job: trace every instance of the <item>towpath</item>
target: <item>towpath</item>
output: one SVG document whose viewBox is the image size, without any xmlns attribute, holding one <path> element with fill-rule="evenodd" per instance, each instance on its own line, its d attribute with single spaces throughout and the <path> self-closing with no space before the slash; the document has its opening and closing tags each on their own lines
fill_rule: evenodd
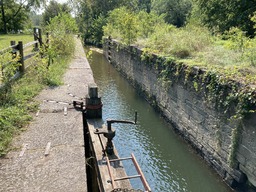
<svg viewBox="0 0 256 192">
<path fill-rule="evenodd" d="M 80 192 L 87 192 L 85 164 L 86 160 L 84 152 L 84 143 L 82 117 L 81 113 L 75 110 L 72 105 L 67 105 L 74 100 L 80 100 L 86 96 L 89 84 L 94 83 L 92 72 L 86 57 L 80 40 L 76 38 L 76 48 L 75 55 L 64 77 L 64 84 L 60 87 L 44 89 L 36 99 L 40 102 L 40 110 L 34 115 L 34 119 L 25 132 L 13 140 L 14 150 L 8 153 L 4 159 L 0 159 L 0 191 L 3 192 Z"/>
</svg>

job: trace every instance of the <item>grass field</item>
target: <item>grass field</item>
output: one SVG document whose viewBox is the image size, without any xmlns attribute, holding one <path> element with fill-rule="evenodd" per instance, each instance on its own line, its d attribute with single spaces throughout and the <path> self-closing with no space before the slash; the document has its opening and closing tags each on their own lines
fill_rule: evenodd
<svg viewBox="0 0 256 192">
<path fill-rule="evenodd" d="M 18 42 L 19 41 L 23 41 L 23 44 L 25 44 L 29 42 L 34 41 L 33 35 L 16 34 L 12 34 L 2 35 L 1 33 L 0 38 L 0 50 L 4 49 L 10 46 L 10 41 L 16 41 L 17 44 Z"/>
</svg>

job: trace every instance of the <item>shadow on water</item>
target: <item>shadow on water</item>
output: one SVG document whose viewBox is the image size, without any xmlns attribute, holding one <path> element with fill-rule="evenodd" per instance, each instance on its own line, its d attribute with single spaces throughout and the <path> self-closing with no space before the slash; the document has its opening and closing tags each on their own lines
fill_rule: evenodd
<svg viewBox="0 0 256 192">
<path fill-rule="evenodd" d="M 107 118 L 116 119 L 134 120 L 134 111 L 138 111 L 138 124 L 134 125 L 114 124 L 113 126 L 116 130 L 116 136 L 114 139 L 114 143 L 118 151 L 120 157 L 128 157 L 133 152 L 152 190 L 157 192 L 170 191 L 179 192 L 183 191 L 190 192 L 227 192 L 231 191 L 226 185 L 206 164 L 174 131 L 170 124 L 166 123 L 164 119 L 142 98 L 137 94 L 135 89 L 110 65 L 101 53 L 94 51 L 90 59 L 91 66 L 103 103 L 103 118 L 105 122 Z M 128 175 L 134 175 L 135 171 L 132 165 L 132 162 L 124 161 L 124 165 Z M 134 188 L 143 188 L 138 178 L 131 181 Z"/>
</svg>

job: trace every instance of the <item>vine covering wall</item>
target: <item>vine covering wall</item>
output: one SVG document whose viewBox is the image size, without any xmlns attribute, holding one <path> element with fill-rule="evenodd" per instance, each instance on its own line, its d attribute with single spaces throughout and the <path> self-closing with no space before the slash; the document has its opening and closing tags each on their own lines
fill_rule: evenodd
<svg viewBox="0 0 256 192">
<path fill-rule="evenodd" d="M 104 54 L 117 69 L 121 71 L 124 75 L 140 92 L 143 96 L 167 118 L 184 137 L 199 153 L 218 173 L 229 185 L 233 186 L 240 183 L 249 183 L 253 186 L 256 186 L 256 96 L 255 88 L 226 78 L 221 75 L 214 72 L 205 70 L 195 67 L 190 67 L 183 63 L 178 63 L 172 58 L 167 58 L 152 54 L 133 46 L 123 46 L 115 40 L 106 39 L 104 43 Z"/>
</svg>

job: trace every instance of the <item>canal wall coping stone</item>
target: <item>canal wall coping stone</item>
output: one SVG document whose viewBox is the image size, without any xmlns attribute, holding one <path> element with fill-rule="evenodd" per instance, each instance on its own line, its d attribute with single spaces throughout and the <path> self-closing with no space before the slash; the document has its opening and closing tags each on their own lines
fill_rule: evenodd
<svg viewBox="0 0 256 192">
<path fill-rule="evenodd" d="M 69 192 L 87 192 L 86 163 L 84 147 L 83 125 L 81 112 L 76 111 L 72 105 L 67 105 L 63 103 L 56 103 L 55 101 L 70 103 L 80 98 L 84 98 L 88 93 L 88 85 L 95 83 L 93 77 L 91 69 L 85 55 L 83 47 L 80 39 L 75 38 L 76 44 L 76 48 L 74 57 L 67 71 L 64 76 L 64 85 L 57 87 L 50 87 L 44 90 L 38 95 L 36 99 L 40 104 L 40 110 L 34 116 L 33 121 L 23 133 L 13 140 L 12 144 L 14 149 L 7 154 L 5 158 L 0 159 L 0 191 L 5 192 L 32 192 L 36 191 L 49 192 L 58 192 L 62 191 Z"/>
<path fill-rule="evenodd" d="M 123 46 L 118 41 L 110 39 L 105 39 L 103 46 L 105 56 L 145 97 L 154 106 L 169 120 L 184 137 L 188 141 L 189 141 L 206 161 L 209 165 L 213 167 L 217 172 L 229 185 L 234 186 L 235 183 L 244 183 L 248 180 L 254 186 L 256 186 L 256 116 L 254 112 L 241 122 L 235 120 L 231 121 L 227 120 L 235 113 L 231 110 L 225 112 L 220 108 L 216 107 L 219 102 L 217 95 L 208 95 L 206 98 L 207 89 L 198 89 L 198 85 L 203 83 L 201 78 L 195 79 L 196 76 L 207 72 L 197 67 L 188 68 L 183 63 L 181 68 L 174 62 L 170 61 L 171 65 L 176 70 L 166 75 L 160 73 L 164 67 L 165 58 L 152 54 L 146 54 L 140 49 L 134 46 Z M 230 85 L 223 85 L 226 91 L 226 95 L 229 93 Z M 178 78 L 175 72 L 179 72 Z M 213 96 L 209 101 L 209 96 Z M 206 83 L 205 87 L 209 86 Z M 242 85 L 237 84 L 238 87 Z"/>
</svg>

